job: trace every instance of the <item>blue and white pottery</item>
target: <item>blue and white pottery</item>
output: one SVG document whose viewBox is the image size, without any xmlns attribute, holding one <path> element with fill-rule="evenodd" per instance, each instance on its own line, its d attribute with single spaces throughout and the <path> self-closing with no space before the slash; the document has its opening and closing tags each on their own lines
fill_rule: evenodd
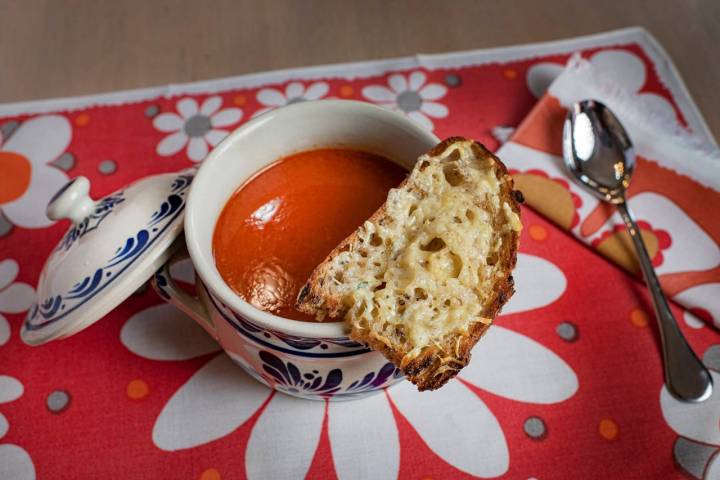
<svg viewBox="0 0 720 480">
<path fill-rule="evenodd" d="M 73 223 L 46 261 L 39 279 L 36 302 L 28 312 L 21 331 L 21 337 L 27 344 L 36 345 L 71 335 L 99 320 L 145 283 L 159 267 L 165 263 L 172 253 L 170 246 L 182 234 L 184 211 L 190 185 L 196 170 L 191 169 L 180 172 L 146 177 L 97 201 L 89 197 L 90 184 L 86 177 L 77 177 L 63 187 L 51 200 L 47 210 L 48 217 L 55 220 L 70 219 Z"/>
<path fill-rule="evenodd" d="M 308 399 L 350 400 L 377 392 L 403 378 L 381 354 L 349 340 L 344 322 L 311 323 L 285 319 L 257 309 L 242 299 L 224 282 L 215 265 L 212 250 L 212 239 L 216 221 L 229 198 L 238 188 L 259 171 L 287 155 L 313 148 L 343 146 L 376 153 L 399 162 L 409 170 L 418 157 L 438 143 L 436 137 L 400 114 L 367 103 L 335 100 L 298 103 L 271 111 L 241 126 L 213 150 L 201 166 L 191 188 L 185 214 L 185 237 L 190 258 L 197 273 L 197 298 L 192 298 L 184 291 L 175 287 L 165 268 L 158 273 L 154 282 L 162 296 L 196 319 L 222 346 L 232 359 L 259 381 L 283 393 Z"/>
<path fill-rule="evenodd" d="M 187 249 L 176 253 L 163 265 L 171 254 L 169 250 L 129 276 L 138 280 L 106 288 L 113 273 L 127 263 L 123 256 L 135 251 L 141 229 L 150 235 L 154 228 L 175 228 L 176 217 L 167 225 L 161 219 L 170 216 L 156 201 L 148 218 L 145 211 L 132 220 L 133 229 L 124 228 L 98 242 L 97 252 L 87 248 L 78 249 L 114 215 L 129 203 L 130 187 L 99 202 L 85 201 L 87 186 L 81 183 L 69 185 L 50 209 L 53 215 L 74 218 L 75 224 L 49 260 L 41 281 L 40 300 L 28 317 L 22 334 L 26 342 L 36 344 L 75 332 L 91 323 L 76 320 L 72 327 L 56 331 L 51 325 L 64 321 L 55 317 L 72 308 L 86 297 L 101 289 L 109 299 L 87 315 L 89 319 L 99 318 L 125 298 L 147 278 L 153 276 L 152 283 L 160 296 L 187 314 L 205 329 L 237 364 L 260 382 L 285 394 L 312 400 L 351 400 L 375 393 L 401 380 L 403 376 L 382 355 L 348 339 L 344 322 L 312 323 L 282 318 L 257 309 L 238 296 L 223 280 L 215 265 L 212 248 L 212 239 L 216 221 L 230 196 L 255 174 L 285 156 L 306 150 L 325 147 L 348 147 L 382 155 L 410 169 L 418 157 L 438 143 L 438 138 L 398 113 L 363 102 L 336 100 L 296 103 L 268 112 L 239 127 L 212 151 L 196 173 L 179 216 L 184 215 L 184 230 Z M 177 287 L 169 274 L 171 264 L 188 254 L 196 271 L 196 296 Z M 78 265 L 60 274 L 57 264 L 71 254 L 77 257 L 66 263 Z M 172 193 L 176 180 L 169 180 L 161 190 Z M 86 255 L 93 267 L 82 267 Z M 166 250 L 172 243 L 169 237 L 164 240 Z M 154 275 L 146 270 L 152 266 L 157 270 Z"/>
</svg>

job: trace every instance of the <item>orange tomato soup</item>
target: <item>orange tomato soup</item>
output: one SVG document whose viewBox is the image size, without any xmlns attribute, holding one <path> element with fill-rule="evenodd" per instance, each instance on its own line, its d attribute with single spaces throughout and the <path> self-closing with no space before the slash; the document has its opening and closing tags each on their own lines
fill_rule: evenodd
<svg viewBox="0 0 720 480">
<path fill-rule="evenodd" d="M 260 309 L 285 318 L 307 321 L 316 320 L 295 310 L 294 303 L 299 290 L 317 265 L 346 237 L 365 221 L 385 200 L 389 189 L 398 185 L 407 174 L 403 168 L 383 157 L 359 151 L 343 149 L 319 149 L 300 153 L 284 158 L 259 173 L 236 191 L 225 206 L 216 224 L 213 240 L 213 248 L 216 265 L 225 282 L 242 298 Z"/>
</svg>

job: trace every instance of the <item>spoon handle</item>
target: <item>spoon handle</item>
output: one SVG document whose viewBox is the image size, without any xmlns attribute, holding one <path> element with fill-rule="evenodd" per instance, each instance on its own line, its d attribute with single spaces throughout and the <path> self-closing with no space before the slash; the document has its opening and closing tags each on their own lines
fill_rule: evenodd
<svg viewBox="0 0 720 480">
<path fill-rule="evenodd" d="M 691 349 L 680 330 L 672 313 L 654 270 L 648 253 L 641 236 L 633 215 L 624 199 L 617 206 L 634 244 L 643 275 L 651 294 L 660 332 L 664 362 L 665 382 L 668 389 L 676 397 L 681 400 L 699 402 L 709 397 L 712 392 L 712 381 L 709 373 Z"/>
</svg>

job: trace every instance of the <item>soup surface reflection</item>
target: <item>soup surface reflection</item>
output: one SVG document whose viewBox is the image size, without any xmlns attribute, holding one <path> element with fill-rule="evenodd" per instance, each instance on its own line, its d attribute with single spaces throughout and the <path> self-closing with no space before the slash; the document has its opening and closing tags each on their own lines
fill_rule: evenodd
<svg viewBox="0 0 720 480">
<path fill-rule="evenodd" d="M 382 205 L 389 189 L 395 187 L 404 179 L 407 171 L 384 157 L 360 151 L 344 149 L 317 149 L 285 157 L 259 173 L 236 191 L 225 206 L 216 224 L 213 240 L 213 249 L 216 265 L 225 282 L 242 298 L 260 309 L 285 318 L 307 321 L 316 319 L 295 310 L 294 303 L 298 292 L 313 270 L 329 253 Z"/>
</svg>

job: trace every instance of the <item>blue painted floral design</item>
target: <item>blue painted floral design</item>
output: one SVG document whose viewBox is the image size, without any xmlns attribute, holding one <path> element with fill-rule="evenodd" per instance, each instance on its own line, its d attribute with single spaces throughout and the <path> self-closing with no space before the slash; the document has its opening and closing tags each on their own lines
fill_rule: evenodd
<svg viewBox="0 0 720 480">
<path fill-rule="evenodd" d="M 54 296 L 56 297 L 51 297 L 42 302 L 38 307 L 31 310 L 31 314 L 36 315 L 39 313 L 44 317 L 49 317 L 55 314 L 61 308 L 62 300 L 61 296 Z"/>
<path fill-rule="evenodd" d="M 349 339 L 339 338 L 308 338 L 298 337 L 282 333 L 283 332 L 272 331 L 273 334 L 280 340 L 292 347 L 302 350 L 308 350 L 319 346 L 322 349 L 326 349 L 328 344 L 338 345 L 350 348 L 363 348 L 362 344 L 353 341 Z"/>
<path fill-rule="evenodd" d="M 262 367 L 265 373 L 265 379 L 271 386 L 286 393 L 300 396 L 308 394 L 318 395 L 325 398 L 336 397 L 349 397 L 364 396 L 387 386 L 402 377 L 402 373 L 391 363 L 387 363 L 381 367 L 379 371 L 366 374 L 363 378 L 352 382 L 347 388 L 342 389 L 343 373 L 341 369 L 332 369 L 324 376 L 317 370 L 303 372 L 293 363 L 284 361 L 270 352 L 261 350 L 258 355 L 262 361 Z"/>
<path fill-rule="evenodd" d="M 247 321 L 243 318 L 237 315 L 234 315 L 235 320 L 246 330 L 255 333 L 262 332 L 260 331 L 264 330 Z"/>
<path fill-rule="evenodd" d="M 318 347 L 322 349 L 327 349 L 329 344 L 350 348 L 365 348 L 363 345 L 347 338 L 313 338 L 293 336 L 279 331 L 263 329 L 249 322 L 239 315 L 236 314 L 223 304 L 224 309 L 232 314 L 235 325 L 251 333 L 257 333 L 265 331 L 267 335 L 271 335 L 289 346 L 302 351 L 310 350 Z"/>
<path fill-rule="evenodd" d="M 309 350 L 319 346 L 323 343 L 323 339 L 313 338 L 308 338 L 298 337 L 291 335 L 285 334 L 281 332 L 273 331 L 272 333 L 280 340 L 291 347 L 296 348 L 300 350 Z"/>
<path fill-rule="evenodd" d="M 319 338 L 305 338 L 290 335 L 258 325 L 247 320 L 241 315 L 236 313 L 213 294 L 203 284 L 203 287 L 215 309 L 224 320 L 238 332 L 260 346 L 283 353 L 312 358 L 334 358 L 347 357 L 364 354 L 370 351 L 366 346 L 355 342 L 345 337 Z"/>
<path fill-rule="evenodd" d="M 73 311 L 92 298 L 100 291 L 109 285 L 154 243 L 183 211 L 185 204 L 184 196 L 193 179 L 193 173 L 185 173 L 177 176 L 171 186 L 171 193 L 168 197 L 153 214 L 145 227 L 126 239 L 116 250 L 114 256 L 103 266 L 97 269 L 90 275 L 77 282 L 68 292 L 47 298 L 31 309 L 25 321 L 26 330 L 37 330 L 48 324 L 56 321 Z M 110 213 L 116 205 L 124 201 L 122 190 L 98 202 L 93 213 L 67 233 L 57 250 L 70 248 L 72 244 L 88 232 L 95 229 Z"/>
<path fill-rule="evenodd" d="M 394 380 L 402 377 L 402 372 L 391 363 L 387 363 L 377 372 L 371 372 L 364 376 L 361 380 L 357 380 L 351 383 L 345 391 L 349 394 L 358 394 L 376 390 L 385 384 L 390 380 Z"/>
<path fill-rule="evenodd" d="M 191 173 L 183 174 L 179 175 L 173 182 L 171 186 L 171 193 L 178 193 L 185 190 L 189 187 L 192 182 L 197 169 L 193 168 Z"/>
<path fill-rule="evenodd" d="M 145 229 L 141 229 L 135 236 L 127 238 L 123 246 L 117 248 L 115 255 L 110 259 L 108 265 L 105 267 L 111 267 L 136 256 L 143 251 L 148 244 L 151 238 L 150 232 Z"/>
<path fill-rule="evenodd" d="M 329 371 L 325 377 L 316 370 L 303 373 L 291 362 L 284 362 L 279 358 L 271 353 L 266 351 L 259 351 L 260 358 L 263 362 L 263 369 L 272 379 L 275 387 L 293 394 L 307 393 L 311 393 L 326 397 L 330 397 L 335 393 L 339 391 L 343 376 L 341 369 L 334 369 Z"/>
<path fill-rule="evenodd" d="M 100 224 L 113 210 L 116 206 L 124 201 L 124 191 L 119 191 L 97 202 L 92 213 L 79 223 L 73 226 L 66 234 L 56 248 L 56 251 L 63 250 L 67 250 L 78 240 L 91 231 L 95 230 Z M 67 184 L 56 196 L 62 193 L 70 184 Z"/>
<path fill-rule="evenodd" d="M 167 293 L 167 288 L 169 284 L 168 280 L 164 274 L 164 267 L 158 270 L 154 275 L 155 283 L 156 287 L 156 292 L 164 299 L 168 301 L 172 298 L 168 292 Z"/>
</svg>

